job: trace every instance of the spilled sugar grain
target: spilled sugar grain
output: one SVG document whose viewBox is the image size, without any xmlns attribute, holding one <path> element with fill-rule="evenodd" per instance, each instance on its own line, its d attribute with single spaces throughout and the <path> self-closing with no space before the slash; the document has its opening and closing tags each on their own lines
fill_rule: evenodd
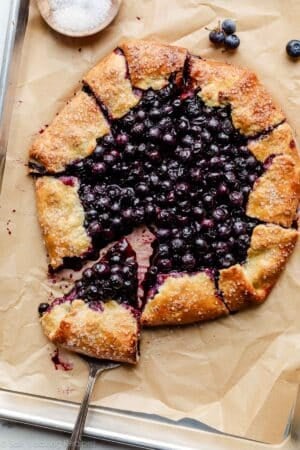
<svg viewBox="0 0 300 450">
<path fill-rule="evenodd" d="M 81 32 L 90 30 L 96 27 L 100 24 L 107 18 L 111 5 L 111 0 L 49 0 L 50 9 L 51 9 L 54 21 L 59 28 L 75 32 Z"/>
</svg>

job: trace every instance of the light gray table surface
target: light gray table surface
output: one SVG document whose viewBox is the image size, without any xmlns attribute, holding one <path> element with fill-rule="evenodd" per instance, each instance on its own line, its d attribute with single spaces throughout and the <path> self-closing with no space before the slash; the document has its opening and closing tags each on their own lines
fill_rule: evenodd
<svg viewBox="0 0 300 450">
<path fill-rule="evenodd" d="M 62 450 L 66 448 L 69 435 L 40 429 L 4 421 L 0 421 L 0 450 L 13 450 L 17 449 L 22 450 Z M 9 6 L 10 0 L 0 0 L 0 58 L 1 64 L 3 59 L 3 49 L 6 35 Z M 126 447 L 113 444 L 102 443 L 94 440 L 85 439 L 82 445 L 82 449 L 87 450 L 113 450 L 117 449 L 129 450 L 133 447 Z"/>
</svg>

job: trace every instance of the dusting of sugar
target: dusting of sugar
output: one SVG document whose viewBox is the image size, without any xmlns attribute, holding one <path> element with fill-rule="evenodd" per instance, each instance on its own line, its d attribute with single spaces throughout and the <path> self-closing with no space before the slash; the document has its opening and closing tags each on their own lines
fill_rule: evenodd
<svg viewBox="0 0 300 450">
<path fill-rule="evenodd" d="M 53 20 L 59 28 L 75 32 L 82 32 L 90 30 L 97 27 L 99 25 L 107 18 L 111 5 L 111 0 L 49 0 L 50 8 L 52 12 Z"/>
</svg>

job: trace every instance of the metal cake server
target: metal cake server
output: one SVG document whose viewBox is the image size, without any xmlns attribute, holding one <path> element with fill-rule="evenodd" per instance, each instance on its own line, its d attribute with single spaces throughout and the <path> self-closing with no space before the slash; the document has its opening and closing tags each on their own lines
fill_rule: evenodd
<svg viewBox="0 0 300 450">
<path fill-rule="evenodd" d="M 79 411 L 70 440 L 68 445 L 67 450 L 80 450 L 82 435 L 87 415 L 89 403 L 90 398 L 96 381 L 99 374 L 107 370 L 116 368 L 120 366 L 120 364 L 112 361 L 104 360 L 98 360 L 85 355 L 80 354 L 79 356 L 89 365 L 89 375 L 85 393 Z"/>
</svg>

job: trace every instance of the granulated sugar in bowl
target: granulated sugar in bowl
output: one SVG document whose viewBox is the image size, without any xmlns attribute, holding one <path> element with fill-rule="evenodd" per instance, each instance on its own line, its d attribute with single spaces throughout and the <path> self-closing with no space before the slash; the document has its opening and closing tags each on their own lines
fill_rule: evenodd
<svg viewBox="0 0 300 450">
<path fill-rule="evenodd" d="M 73 32 L 83 32 L 91 30 L 95 28 L 104 21 L 107 17 L 111 7 L 111 0 L 48 0 L 52 15 L 53 23 L 57 25 L 58 28 Z"/>
</svg>

